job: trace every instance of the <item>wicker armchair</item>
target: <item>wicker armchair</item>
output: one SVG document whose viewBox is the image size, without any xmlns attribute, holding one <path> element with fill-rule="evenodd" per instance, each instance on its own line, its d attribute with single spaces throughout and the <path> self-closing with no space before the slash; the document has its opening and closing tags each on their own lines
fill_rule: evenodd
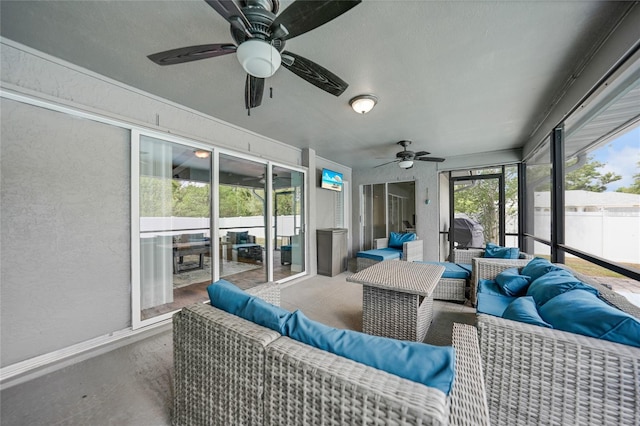
<svg viewBox="0 0 640 426">
<path fill-rule="evenodd" d="M 488 265 L 492 263 L 509 264 L 513 267 L 523 267 L 534 257 L 531 255 L 520 251 L 519 259 L 508 259 L 484 258 L 484 249 L 468 249 L 462 250 L 458 249 L 454 249 L 452 255 L 452 263 L 472 264 L 472 272 L 470 281 L 469 296 L 470 303 L 474 306 L 477 304 L 477 281 L 487 277 L 478 277 L 477 274 L 478 267 L 476 262 L 481 262 Z M 491 266 L 486 266 L 484 270 L 491 274 Z"/>
<path fill-rule="evenodd" d="M 640 425 L 640 349 L 631 346 L 478 313 L 477 321 L 480 337 L 480 345 L 491 420 L 494 425 L 566 424 L 579 425 Z M 609 289 L 578 274 L 573 274 L 584 282 L 596 287 L 604 300 L 640 319 L 640 309 Z M 475 265 L 479 279 L 492 279 L 502 270 L 513 267 L 512 263 L 479 262 Z"/>
<path fill-rule="evenodd" d="M 403 243 L 402 257 L 401 260 L 406 261 L 423 261 L 423 241 L 418 239 L 413 241 Z M 356 272 L 360 271 L 379 262 L 378 260 L 368 259 L 370 258 L 356 257 Z M 374 249 L 383 249 L 388 247 L 389 238 L 380 238 L 374 239 L 373 246 Z"/>
</svg>

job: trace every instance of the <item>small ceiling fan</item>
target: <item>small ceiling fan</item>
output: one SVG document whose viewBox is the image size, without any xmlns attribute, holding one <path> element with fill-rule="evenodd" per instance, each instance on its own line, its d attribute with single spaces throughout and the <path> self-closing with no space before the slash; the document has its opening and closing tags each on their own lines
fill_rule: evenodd
<svg viewBox="0 0 640 426">
<path fill-rule="evenodd" d="M 149 59 L 159 65 L 171 65 L 236 53 L 240 63 L 247 74 L 245 85 L 245 107 L 249 110 L 261 104 L 264 88 L 264 79 L 273 75 L 279 69 L 280 64 L 308 82 L 331 94 L 339 97 L 349 85 L 337 76 L 321 66 L 297 54 L 284 50 L 285 41 L 312 30 L 340 16 L 361 2 L 361 0 L 324 0 L 316 1 L 296 0 L 279 15 L 277 15 L 280 0 L 242 0 L 238 3 L 234 0 L 204 0 L 211 7 L 230 23 L 230 31 L 235 44 L 225 43 L 198 45 L 169 50 L 149 55 Z"/>
<path fill-rule="evenodd" d="M 389 164 L 394 163 L 398 163 L 399 167 L 404 169 L 408 169 L 413 167 L 414 161 L 442 162 L 446 159 L 435 157 L 427 157 L 430 153 L 425 151 L 421 151 L 415 152 L 407 150 L 407 146 L 413 142 L 409 140 L 403 140 L 396 143 L 403 147 L 403 151 L 398 152 L 396 155 L 396 159 L 379 165 L 374 167 L 380 167 Z"/>
</svg>

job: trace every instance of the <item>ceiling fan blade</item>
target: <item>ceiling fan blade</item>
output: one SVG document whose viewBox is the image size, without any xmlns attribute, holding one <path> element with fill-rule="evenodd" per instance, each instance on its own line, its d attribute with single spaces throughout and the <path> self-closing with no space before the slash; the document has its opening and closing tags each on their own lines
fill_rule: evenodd
<svg viewBox="0 0 640 426">
<path fill-rule="evenodd" d="M 332 20 L 343 14 L 361 2 L 361 0 L 331 0 L 317 1 L 297 0 L 284 10 L 273 22 L 271 28 L 276 30 L 281 24 L 285 26 L 289 33 L 283 39 L 290 39 L 314 29 Z"/>
<path fill-rule="evenodd" d="M 220 56 L 236 52 L 236 46 L 232 44 L 205 44 L 207 45 L 202 45 L 179 48 L 148 55 L 149 59 L 159 65 L 171 65 Z"/>
<path fill-rule="evenodd" d="M 419 157 L 428 155 L 431 153 L 429 152 L 423 151 L 419 151 L 415 153 L 415 157 Z"/>
<path fill-rule="evenodd" d="M 415 158 L 414 160 L 424 161 L 431 162 L 444 162 L 445 160 L 444 158 L 430 157 L 422 157 L 420 158 Z"/>
<path fill-rule="evenodd" d="M 394 161 L 390 161 L 373 167 L 375 168 L 383 166 L 389 164 L 398 162 L 401 160 L 392 160 Z"/>
<path fill-rule="evenodd" d="M 321 89 L 336 96 L 341 95 L 347 89 L 348 84 L 334 74 L 323 67 L 305 58 L 287 51 L 283 51 L 281 55 L 293 58 L 293 63 L 289 65 L 287 61 L 282 60 L 282 65 L 289 70 L 303 79 Z"/>
<path fill-rule="evenodd" d="M 257 107 L 261 105 L 264 89 L 264 79 L 255 77 L 248 74 L 247 75 L 245 87 L 245 103 L 246 109 L 249 109 Z"/>
<path fill-rule="evenodd" d="M 250 28 L 250 24 L 248 20 L 236 2 L 232 0 L 205 0 L 208 5 L 210 6 L 224 18 L 233 25 L 236 17 L 244 24 L 245 28 Z"/>
</svg>

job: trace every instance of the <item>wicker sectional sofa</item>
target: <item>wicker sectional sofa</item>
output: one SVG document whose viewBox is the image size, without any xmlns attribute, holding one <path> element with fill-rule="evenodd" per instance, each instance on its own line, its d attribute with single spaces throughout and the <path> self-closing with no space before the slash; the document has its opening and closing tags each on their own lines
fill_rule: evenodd
<svg viewBox="0 0 640 426">
<path fill-rule="evenodd" d="M 274 331 L 205 304 L 197 304 L 186 308 L 174 315 L 174 340 L 175 384 L 173 421 L 175 425 L 266 425 L 385 424 L 406 425 L 413 424 L 488 425 L 488 416 L 475 327 L 455 324 L 453 332 L 455 355 L 455 380 L 449 397 L 440 391 L 361 364 L 282 336 Z M 257 293 L 272 302 L 277 299 L 277 287 L 268 286 Z"/>
<path fill-rule="evenodd" d="M 486 314 L 477 314 L 477 321 L 491 421 L 494 425 L 640 425 L 640 348 L 582 335 L 506 319 Z M 575 277 L 597 289 L 602 300 L 640 319 L 640 309 L 610 289 L 574 272 Z M 478 279 L 493 279 L 502 271 L 514 266 L 512 262 L 479 261 L 474 264 Z"/>
</svg>

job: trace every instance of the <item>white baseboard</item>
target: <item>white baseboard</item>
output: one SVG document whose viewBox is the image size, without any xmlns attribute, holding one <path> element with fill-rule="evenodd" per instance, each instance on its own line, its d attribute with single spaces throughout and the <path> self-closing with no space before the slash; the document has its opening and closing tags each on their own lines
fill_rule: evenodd
<svg viewBox="0 0 640 426">
<path fill-rule="evenodd" d="M 68 366 L 113 350 L 118 348 L 172 329 L 172 323 L 170 319 L 137 330 L 127 329 L 118 331 L 79 343 L 71 346 L 0 368 L 0 391 L 36 378 Z"/>
</svg>

